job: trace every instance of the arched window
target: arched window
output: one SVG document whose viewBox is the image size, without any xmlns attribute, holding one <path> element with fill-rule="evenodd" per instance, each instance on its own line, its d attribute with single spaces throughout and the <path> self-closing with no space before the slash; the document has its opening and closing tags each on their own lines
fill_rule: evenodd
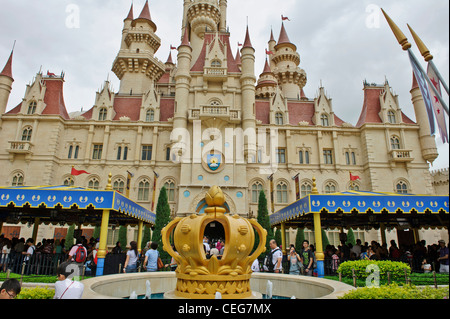
<svg viewBox="0 0 450 319">
<path fill-rule="evenodd" d="M 406 182 L 404 181 L 399 181 L 396 186 L 396 192 L 400 194 L 407 194 L 408 192 L 408 186 Z"/>
<path fill-rule="evenodd" d="M 328 182 L 325 186 L 325 192 L 326 194 L 335 193 L 336 191 L 336 187 L 335 183 L 331 182 Z"/>
<path fill-rule="evenodd" d="M 30 115 L 34 114 L 36 112 L 37 104 L 35 101 L 34 101 L 30 102 L 30 103 L 28 107 L 27 114 Z"/>
<path fill-rule="evenodd" d="M 148 201 L 149 199 L 150 184 L 148 180 L 146 178 L 139 183 L 138 192 L 138 200 L 141 201 Z"/>
<path fill-rule="evenodd" d="M 310 194 L 311 194 L 312 190 L 312 187 L 310 183 L 306 182 L 301 185 L 301 198 L 302 198 Z"/>
<path fill-rule="evenodd" d="M 288 203 L 288 188 L 286 183 L 284 182 L 280 182 L 282 183 L 277 184 L 276 188 L 277 196 L 277 203 Z"/>
<path fill-rule="evenodd" d="M 222 65 L 221 61 L 217 60 L 213 60 L 211 63 L 211 67 L 216 68 L 220 68 Z"/>
<path fill-rule="evenodd" d="M 251 187 L 251 202 L 254 203 L 258 203 L 259 199 L 260 193 L 263 189 L 263 184 L 262 186 L 261 182 L 257 181 L 258 182 L 253 183 Z"/>
<path fill-rule="evenodd" d="M 168 201 L 171 202 L 175 201 L 175 184 L 173 180 L 168 180 L 164 185 L 166 189 L 168 198 Z"/>
<path fill-rule="evenodd" d="M 23 176 L 21 173 L 17 173 L 13 176 L 12 185 L 13 186 L 23 186 L 24 177 Z"/>
<path fill-rule="evenodd" d="M 396 124 L 396 117 L 394 112 L 393 111 L 389 111 L 388 114 L 388 122 L 392 124 Z"/>
<path fill-rule="evenodd" d="M 88 188 L 96 190 L 100 189 L 99 188 L 99 180 L 96 178 L 91 178 L 88 183 Z"/>
<path fill-rule="evenodd" d="M 99 121 L 103 121 L 107 119 L 107 108 L 101 108 L 99 111 Z"/>
<path fill-rule="evenodd" d="M 277 125 L 283 125 L 284 123 L 283 114 L 279 112 L 278 111 L 275 115 L 276 126 Z"/>
<path fill-rule="evenodd" d="M 325 127 L 328 127 L 329 125 L 329 120 L 328 115 L 324 114 L 322 114 L 321 117 L 321 125 Z"/>
<path fill-rule="evenodd" d="M 113 182 L 113 190 L 117 191 L 123 194 L 125 190 L 125 182 L 120 178 Z"/>
<path fill-rule="evenodd" d="M 151 109 L 146 112 L 146 122 L 154 122 L 155 118 L 155 113 L 153 109 Z"/>
<path fill-rule="evenodd" d="M 74 186 L 74 181 L 72 177 L 69 177 L 65 179 L 63 183 L 65 187 L 66 186 Z"/>
<path fill-rule="evenodd" d="M 23 130 L 22 135 L 22 141 L 30 141 L 31 139 L 32 133 L 32 129 L 31 127 L 27 127 Z"/>
<path fill-rule="evenodd" d="M 393 136 L 390 140 L 391 142 L 391 146 L 392 150 L 395 150 L 400 149 L 400 140 L 397 136 Z"/>
<path fill-rule="evenodd" d="M 351 184 L 350 182 L 349 189 L 349 190 L 358 191 L 360 190 L 360 186 L 357 183 L 353 182 Z"/>
</svg>

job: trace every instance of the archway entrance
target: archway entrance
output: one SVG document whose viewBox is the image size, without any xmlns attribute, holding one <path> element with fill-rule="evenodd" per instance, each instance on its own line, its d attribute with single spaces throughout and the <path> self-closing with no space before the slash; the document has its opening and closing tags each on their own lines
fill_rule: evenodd
<svg viewBox="0 0 450 319">
<path fill-rule="evenodd" d="M 205 226 L 204 236 L 205 236 L 213 243 L 217 242 L 219 240 L 224 240 L 225 238 L 225 231 L 223 226 L 220 222 L 216 221 L 214 221 Z"/>
</svg>

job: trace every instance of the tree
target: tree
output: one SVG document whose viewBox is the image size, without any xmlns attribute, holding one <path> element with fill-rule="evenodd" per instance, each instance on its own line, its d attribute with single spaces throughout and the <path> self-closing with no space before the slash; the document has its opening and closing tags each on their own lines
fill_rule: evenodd
<svg viewBox="0 0 450 319">
<path fill-rule="evenodd" d="M 125 250 L 127 246 L 127 226 L 120 226 L 119 229 L 119 233 L 118 240 L 120 243 L 122 250 Z"/>
<path fill-rule="evenodd" d="M 98 239 L 100 236 L 100 226 L 95 226 L 93 233 L 93 237 L 94 239 Z"/>
<path fill-rule="evenodd" d="M 148 243 L 151 239 L 150 227 L 147 224 L 144 228 L 143 233 L 141 245 L 141 249 L 143 249 L 146 247 L 147 241 Z"/>
<path fill-rule="evenodd" d="M 273 230 L 270 226 L 270 220 L 268 212 L 267 204 L 267 200 L 264 191 L 261 191 L 259 196 L 258 205 L 258 213 L 257 220 L 260 225 L 265 229 L 267 230 L 266 249 L 268 251 L 270 251 L 270 245 L 269 247 L 270 240 L 274 239 L 274 235 Z M 259 244 L 259 237 L 255 235 L 255 249 Z"/>
<path fill-rule="evenodd" d="M 302 248 L 303 242 L 305 239 L 304 228 L 298 228 L 295 243 L 295 248 L 298 253 Z"/>
<path fill-rule="evenodd" d="M 278 246 L 282 245 L 282 239 L 281 228 L 277 228 L 275 232 L 275 241 L 276 241 Z M 286 249 L 286 247 L 282 247 L 282 249 Z"/>
<path fill-rule="evenodd" d="M 356 244 L 355 236 L 353 230 L 350 228 L 347 234 L 347 239 L 346 244 L 349 245 L 347 244 L 352 244 L 352 246 L 355 246 Z"/>
<path fill-rule="evenodd" d="M 167 192 L 165 187 L 162 187 L 160 192 L 156 209 L 155 227 L 153 232 L 152 241 L 158 243 L 158 250 L 160 254 L 161 260 L 166 260 L 170 258 L 170 256 L 167 252 L 163 250 L 161 231 L 170 221 L 170 215 L 171 211 L 170 206 L 168 202 Z"/>
<path fill-rule="evenodd" d="M 66 251 L 69 251 L 72 247 L 74 244 L 74 232 L 75 226 L 73 223 L 68 229 L 65 239 L 65 247 Z"/>
<path fill-rule="evenodd" d="M 330 243 L 326 233 L 324 229 L 322 229 L 322 248 L 324 252 L 326 250 L 326 246 L 330 245 Z"/>
</svg>

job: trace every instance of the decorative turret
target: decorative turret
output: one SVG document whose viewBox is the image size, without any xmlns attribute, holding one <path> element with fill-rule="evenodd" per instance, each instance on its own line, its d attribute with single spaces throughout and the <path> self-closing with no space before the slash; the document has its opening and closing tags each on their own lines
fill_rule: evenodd
<svg viewBox="0 0 450 319">
<path fill-rule="evenodd" d="M 12 73 L 12 65 L 13 51 L 12 51 L 8 60 L 4 68 L 0 74 L 0 116 L 5 113 L 7 105 L 12 88 L 12 84 L 14 81 Z"/>
<path fill-rule="evenodd" d="M 438 153 L 434 136 L 431 136 L 430 126 L 426 109 L 425 103 L 418 84 L 414 74 L 413 75 L 413 82 L 411 91 L 410 91 L 416 117 L 417 124 L 420 126 L 419 134 L 422 153 L 423 158 L 427 161 L 432 164 L 439 154 Z"/>
<path fill-rule="evenodd" d="M 141 13 L 138 18 L 133 20 L 133 5 L 128 15 L 124 21 L 124 25 L 121 48 L 115 61 L 114 61 L 112 70 L 121 81 L 119 94 L 125 94 L 130 95 L 147 93 L 149 87 L 153 86 L 165 72 L 165 65 L 154 56 L 161 44 L 161 39 L 155 34 L 157 27 L 151 19 L 151 17 L 147 0 Z"/>
<path fill-rule="evenodd" d="M 267 59 L 266 58 L 265 66 L 263 72 L 260 76 L 256 88 L 256 96 L 262 98 L 267 98 L 272 96 L 275 94 L 277 86 L 277 81 L 275 76 L 271 70 Z"/>
<path fill-rule="evenodd" d="M 278 81 L 279 85 L 281 85 L 284 95 L 289 99 L 299 99 L 300 97 L 301 89 L 307 84 L 307 77 L 305 71 L 299 68 L 300 60 L 300 56 L 297 52 L 297 47 L 290 41 L 283 23 L 282 24 L 281 30 L 278 42 L 273 48 L 274 55 L 270 58 L 273 64 L 272 69 Z M 273 44 L 273 37 L 269 42 L 269 49 Z"/>
</svg>

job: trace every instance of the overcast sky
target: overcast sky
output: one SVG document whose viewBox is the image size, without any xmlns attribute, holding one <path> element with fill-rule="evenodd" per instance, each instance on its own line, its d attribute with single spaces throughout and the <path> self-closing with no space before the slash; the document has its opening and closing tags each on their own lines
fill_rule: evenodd
<svg viewBox="0 0 450 319">
<path fill-rule="evenodd" d="M 297 45 L 301 60 L 300 67 L 306 71 L 308 80 L 304 93 L 310 98 L 314 98 L 321 82 L 333 103 L 334 112 L 343 120 L 355 125 L 359 117 L 363 103 L 363 81 L 382 84 L 387 79 L 395 93 L 399 95 L 400 106 L 405 114 L 415 120 L 410 92 L 412 81 L 412 70 L 407 53 L 401 49 L 378 8 L 382 7 L 403 31 L 413 45 L 413 51 L 426 68 L 425 64 L 413 41 L 406 24 L 410 24 L 426 44 L 434 57 L 434 61 L 448 84 L 449 74 L 449 0 L 324 0 L 318 1 L 296 0 L 228 0 L 228 24 L 231 34 L 232 53 L 237 51 L 237 41 L 243 43 L 247 18 L 252 42 L 256 52 L 256 76 L 262 73 L 267 45 L 272 27 L 277 41 L 281 25 L 281 14 L 291 19 L 284 24 L 291 42 Z M 40 69 L 58 74 L 65 72 L 65 104 L 69 112 L 90 109 L 94 103 L 95 93 L 109 76 L 115 91 L 119 89 L 119 81 L 110 69 L 120 47 L 123 23 L 131 4 L 131 0 L 0 0 L 0 69 L 5 64 L 16 39 L 13 66 L 14 84 L 7 111 L 18 105 L 24 96 L 26 86 Z M 157 34 L 163 42 L 155 57 L 165 62 L 168 56 L 170 45 L 178 46 L 180 42 L 183 0 L 149 0 L 152 19 L 158 27 Z M 448 167 L 449 147 L 436 138 L 440 154 L 432 169 Z M 138 16 L 146 0 L 134 0 L 134 15 Z M 172 54 L 176 61 L 176 50 Z M 446 94 L 443 99 L 449 100 Z"/>
</svg>

